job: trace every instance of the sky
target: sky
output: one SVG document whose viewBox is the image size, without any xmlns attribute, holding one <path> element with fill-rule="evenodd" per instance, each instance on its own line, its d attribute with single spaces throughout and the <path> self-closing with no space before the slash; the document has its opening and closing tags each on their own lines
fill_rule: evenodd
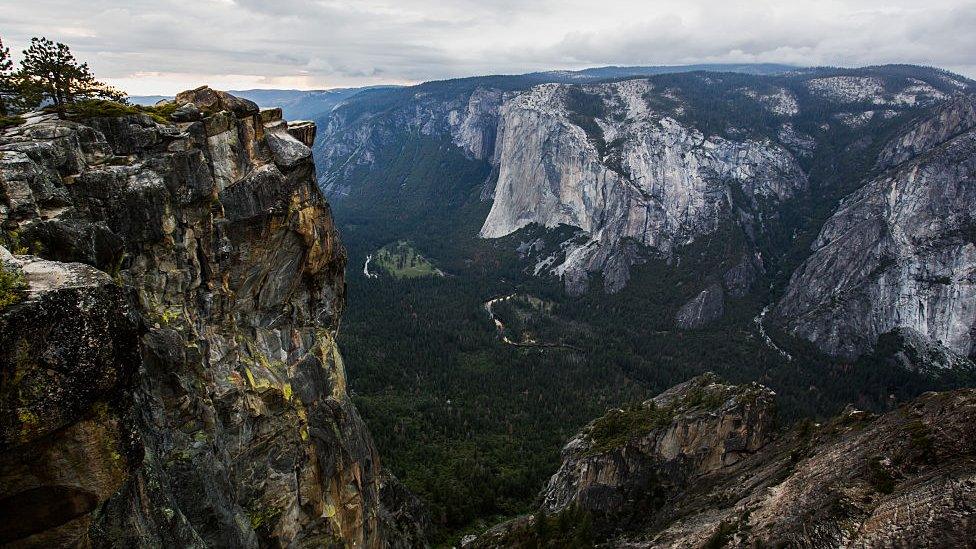
<svg viewBox="0 0 976 549">
<path fill-rule="evenodd" d="M 355 1 L 303 0 L 1 0 L 0 37 L 17 59 L 31 37 L 40 35 L 68 44 L 78 58 L 89 63 L 98 78 L 135 95 L 168 94 L 205 84 L 224 89 L 269 88 L 319 89 L 380 84 L 407 84 L 451 77 L 616 65 L 666 65 L 727 62 L 777 62 L 804 65 L 853 66 L 886 63 L 911 63 L 939 66 L 976 79 L 976 0 L 786 0 L 772 1 L 756 0 L 458 0 L 450 2 L 430 0 Z"/>
</svg>

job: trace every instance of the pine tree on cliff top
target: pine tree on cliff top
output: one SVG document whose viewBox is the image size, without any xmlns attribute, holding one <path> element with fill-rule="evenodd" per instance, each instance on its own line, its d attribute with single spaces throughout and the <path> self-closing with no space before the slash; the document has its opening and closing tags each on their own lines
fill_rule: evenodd
<svg viewBox="0 0 976 549">
<path fill-rule="evenodd" d="M 13 113 L 12 105 L 18 93 L 15 77 L 13 70 L 13 62 L 9 54 L 9 47 L 4 47 L 2 38 L 0 38 L 0 117 L 5 117 Z"/>
<path fill-rule="evenodd" d="M 86 63 L 78 63 L 67 45 L 42 38 L 34 37 L 28 50 L 24 50 L 20 68 L 20 72 L 25 84 L 24 89 L 25 95 L 35 106 L 48 99 L 60 117 L 65 119 L 68 106 L 76 102 L 89 99 L 106 99 L 118 101 L 125 101 L 124 93 L 101 82 L 97 81 Z"/>
</svg>

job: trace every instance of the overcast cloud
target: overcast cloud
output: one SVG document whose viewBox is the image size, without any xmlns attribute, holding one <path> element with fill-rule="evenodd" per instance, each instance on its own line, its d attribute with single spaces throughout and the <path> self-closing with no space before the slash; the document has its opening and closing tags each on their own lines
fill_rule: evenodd
<svg viewBox="0 0 976 549">
<path fill-rule="evenodd" d="M 32 36 L 40 35 L 69 44 L 80 59 L 88 61 L 98 76 L 134 94 L 168 94 L 204 83 L 223 88 L 330 88 L 385 83 L 409 83 L 460 76 L 611 65 L 645 65 L 714 62 L 781 62 L 805 65 L 859 65 L 897 62 L 936 65 L 976 78 L 976 0 L 822 0 L 818 1 L 618 0 L 460 0 L 456 1 L 406 0 L 346 2 L 319 0 L 1 0 L 0 35 L 17 57 Z"/>
</svg>

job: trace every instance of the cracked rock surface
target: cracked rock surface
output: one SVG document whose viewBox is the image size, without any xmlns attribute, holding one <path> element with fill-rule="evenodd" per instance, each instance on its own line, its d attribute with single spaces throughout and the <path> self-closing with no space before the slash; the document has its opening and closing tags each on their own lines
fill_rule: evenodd
<svg viewBox="0 0 976 549">
<path fill-rule="evenodd" d="M 344 364 L 334 339 L 344 305 L 344 253 L 328 205 L 317 188 L 308 145 L 299 141 L 315 135 L 306 123 L 294 138 L 279 113 L 261 113 L 252 103 L 206 87 L 177 95 L 179 123 L 160 124 L 145 116 L 68 121 L 37 114 L 0 135 L 0 224 L 3 228 L 5 268 L 22 273 L 25 285 L 16 301 L 0 310 L 3 414 L 0 426 L 0 508 L 4 517 L 0 543 L 11 546 L 402 547 L 424 545 L 425 520 L 417 500 L 383 472 L 371 438 L 346 392 Z"/>
</svg>

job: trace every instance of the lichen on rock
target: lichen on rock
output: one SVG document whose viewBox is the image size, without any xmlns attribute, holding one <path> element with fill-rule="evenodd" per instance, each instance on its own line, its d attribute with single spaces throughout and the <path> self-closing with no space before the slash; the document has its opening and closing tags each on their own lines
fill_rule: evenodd
<svg viewBox="0 0 976 549">
<path fill-rule="evenodd" d="M 345 254 L 326 203 L 316 185 L 308 140 L 314 138 L 314 127 L 305 122 L 294 135 L 282 119 L 263 113 L 251 102 L 205 87 L 178 94 L 171 125 L 138 115 L 75 122 L 37 115 L 0 135 L 0 225 L 26 242 L 36 242 L 39 257 L 4 255 L 27 279 L 23 298 L 0 311 L 3 415 L 0 425 L 0 481 L 3 510 L 24 505 L 21 517 L 59 500 L 45 520 L 0 530 L 3 543 L 111 546 L 317 546 L 324 543 L 361 547 L 404 546 L 399 531 L 412 531 L 413 540 L 424 544 L 419 507 L 395 514 L 384 511 L 382 490 L 390 491 L 370 436 L 346 393 L 344 367 L 334 337 L 344 305 Z M 17 457 L 28 451 L 42 458 L 29 465 Z M 69 455 L 74 466 L 54 468 Z"/>
</svg>

